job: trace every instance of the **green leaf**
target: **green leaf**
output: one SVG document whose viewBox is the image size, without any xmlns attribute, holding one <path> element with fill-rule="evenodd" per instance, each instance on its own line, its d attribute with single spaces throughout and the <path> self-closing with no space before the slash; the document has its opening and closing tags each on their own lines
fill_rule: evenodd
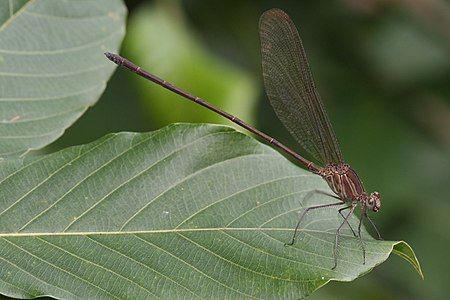
<svg viewBox="0 0 450 300">
<path fill-rule="evenodd" d="M 329 189 L 323 180 L 293 164 L 273 149 L 228 127 L 211 125 L 177 124 L 149 133 L 122 133 L 109 135 L 91 144 L 69 148 L 56 153 L 39 157 L 33 156 L 3 161 L 0 165 L 0 293 L 9 296 L 25 298 L 49 295 L 59 298 L 197 298 L 239 298 L 303 298 L 331 280 L 348 281 L 357 278 L 385 260 L 393 252 L 407 259 L 420 272 L 420 267 L 410 247 L 404 242 L 376 241 L 363 231 L 368 260 L 364 266 L 360 246 L 347 227 L 343 232 L 336 270 L 331 270 L 333 263 L 332 248 L 335 230 L 342 220 L 335 209 L 325 209 L 311 213 L 304 221 L 294 246 L 283 246 L 291 237 L 300 211 L 307 206 L 336 200 L 320 196 L 305 200 L 304 195 L 313 189 Z M 356 227 L 358 221 L 355 216 L 350 222 Z"/>
<path fill-rule="evenodd" d="M 106 86 L 106 82 L 114 70 L 114 66 L 103 58 L 103 51 L 117 51 L 124 34 L 126 9 L 120 0 L 103 0 L 77 1 L 1 1 L 0 7 L 0 156 L 5 156 L 23 153 L 31 149 L 38 149 L 54 141 L 78 118 L 85 112 L 87 108 L 95 103 Z"/>
<path fill-rule="evenodd" d="M 257 85 L 252 77 L 245 71 L 214 55 L 204 44 L 191 28 L 177 2 L 159 1 L 152 5 L 141 7 L 131 18 L 127 33 L 124 50 L 127 56 L 145 69 L 174 84 L 226 110 L 234 113 L 251 123 L 258 94 Z M 139 94 L 154 125 L 160 127 L 181 120 L 191 122 L 206 122 L 231 124 L 227 120 L 213 113 L 192 105 L 173 93 L 167 91 L 138 77 L 133 77 L 137 82 L 137 87 Z"/>
</svg>

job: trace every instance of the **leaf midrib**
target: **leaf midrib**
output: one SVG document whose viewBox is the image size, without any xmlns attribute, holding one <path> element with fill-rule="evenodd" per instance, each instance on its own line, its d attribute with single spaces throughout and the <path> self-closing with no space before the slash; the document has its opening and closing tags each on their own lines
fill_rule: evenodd
<svg viewBox="0 0 450 300">
<path fill-rule="evenodd" d="M 288 231 L 292 232 L 295 228 L 269 227 L 205 227 L 203 228 L 188 228 L 166 229 L 136 230 L 114 231 L 71 231 L 59 232 L 41 231 L 43 232 L 0 233 L 0 238 L 7 237 L 23 237 L 46 236 L 73 236 L 96 235 L 121 235 L 148 234 L 171 233 L 194 232 L 223 231 Z M 301 229 L 302 232 L 307 232 L 327 234 L 334 235 L 334 233 L 320 230 L 306 229 Z M 355 237 L 352 235 L 344 234 L 340 234 L 341 237 Z M 364 240 L 368 242 L 379 243 L 377 240 Z M 367 252 L 370 253 L 379 253 L 377 252 Z M 353 250 L 353 248 L 348 248 Z"/>
</svg>

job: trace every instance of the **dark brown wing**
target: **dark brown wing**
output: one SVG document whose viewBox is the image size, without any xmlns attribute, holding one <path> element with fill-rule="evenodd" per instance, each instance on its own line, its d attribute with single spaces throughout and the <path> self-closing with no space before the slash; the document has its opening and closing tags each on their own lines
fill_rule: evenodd
<svg viewBox="0 0 450 300">
<path fill-rule="evenodd" d="M 301 145 L 307 151 L 318 160 L 326 164 L 343 162 L 339 146 L 323 104 L 317 91 L 315 85 L 301 40 L 293 22 L 286 13 L 278 9 L 271 9 L 263 14 L 260 19 L 260 31 L 263 77 L 267 95 L 278 117 L 291 134 Z"/>
</svg>

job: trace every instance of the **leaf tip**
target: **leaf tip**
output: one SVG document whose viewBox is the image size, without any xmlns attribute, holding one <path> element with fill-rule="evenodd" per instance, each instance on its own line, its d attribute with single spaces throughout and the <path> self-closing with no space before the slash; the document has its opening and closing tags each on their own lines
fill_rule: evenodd
<svg viewBox="0 0 450 300">
<path fill-rule="evenodd" d="M 400 241 L 393 245 L 393 247 L 392 252 L 398 255 L 408 261 L 414 268 L 422 279 L 424 280 L 424 275 L 417 257 L 409 244 L 403 241 Z"/>
</svg>

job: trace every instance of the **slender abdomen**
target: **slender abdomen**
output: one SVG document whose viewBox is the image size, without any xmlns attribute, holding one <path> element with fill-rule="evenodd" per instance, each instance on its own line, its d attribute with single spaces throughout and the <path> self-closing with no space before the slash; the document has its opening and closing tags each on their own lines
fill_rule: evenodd
<svg viewBox="0 0 450 300">
<path fill-rule="evenodd" d="M 341 199 L 345 201 L 354 200 L 358 200 L 359 196 L 365 193 L 364 187 L 361 181 L 354 170 L 350 166 L 346 164 L 341 164 L 339 165 L 329 165 L 324 168 L 320 174 L 327 182 L 330 187 Z"/>
</svg>

